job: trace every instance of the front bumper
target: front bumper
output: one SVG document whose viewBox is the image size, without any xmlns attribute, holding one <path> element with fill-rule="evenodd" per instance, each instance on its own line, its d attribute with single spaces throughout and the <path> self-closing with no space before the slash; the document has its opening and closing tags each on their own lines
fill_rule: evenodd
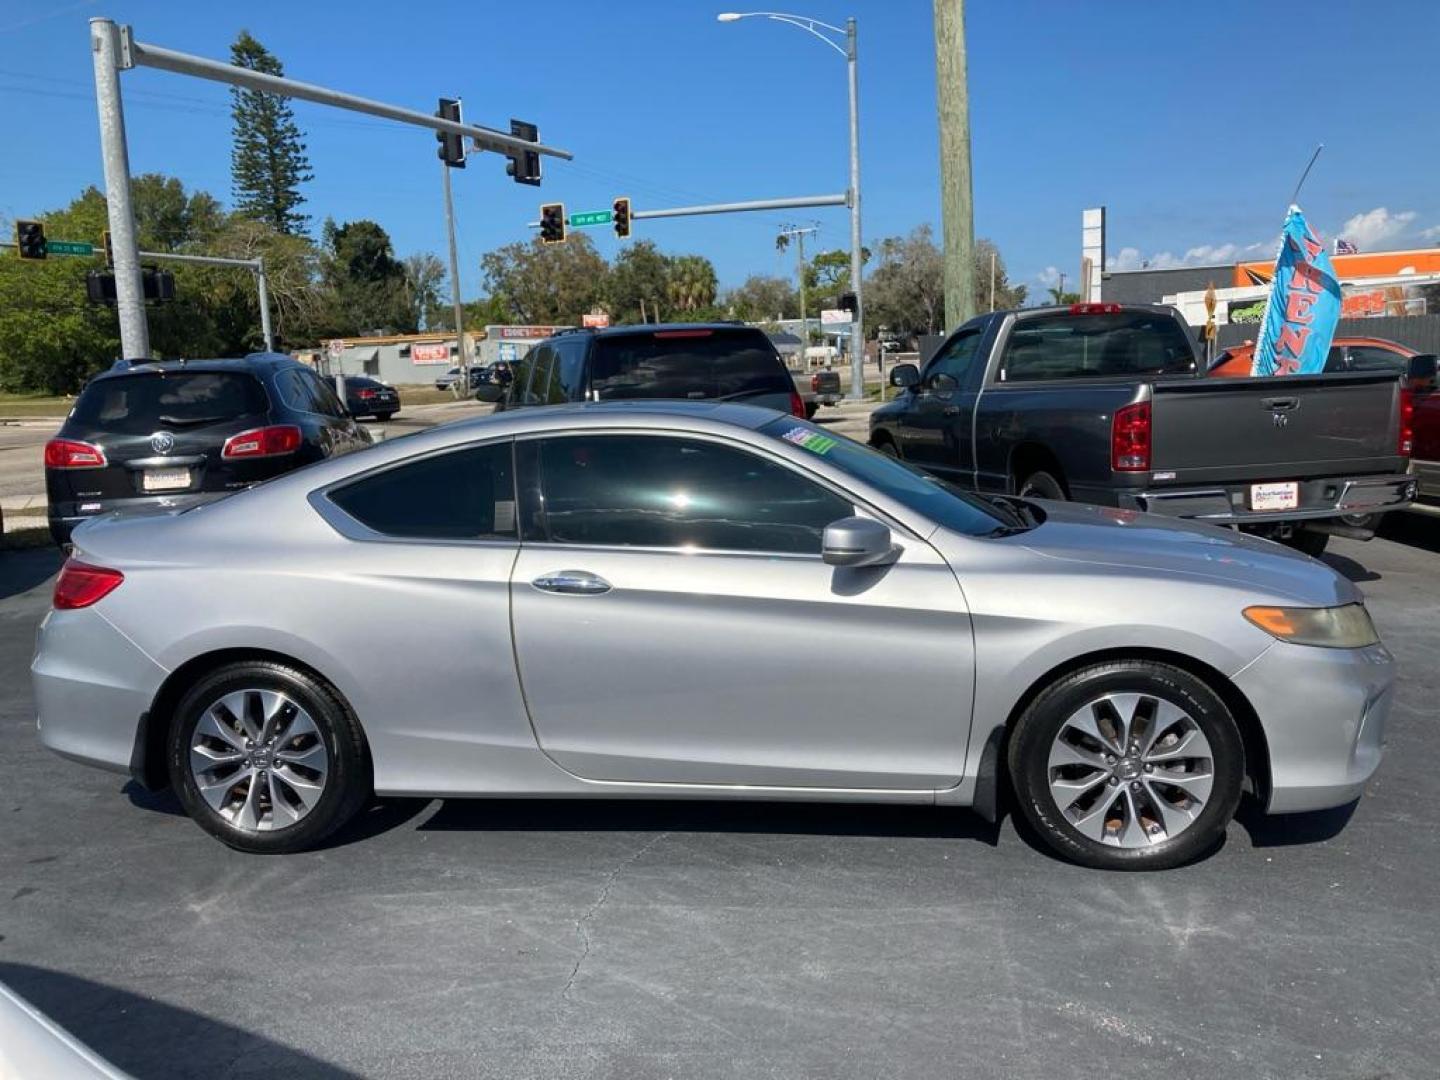
<svg viewBox="0 0 1440 1080">
<path fill-rule="evenodd" d="M 40 625 L 31 673 L 41 743 L 65 757 L 117 772 L 129 772 L 140 718 L 148 709 L 168 672 L 130 641 L 94 608 L 50 612 Z"/>
<path fill-rule="evenodd" d="M 1391 474 L 1382 476 L 1336 477 L 1298 481 L 1298 507 L 1284 510 L 1253 510 L 1249 506 L 1250 483 L 1208 485 L 1191 488 L 1159 489 L 1120 492 L 1118 499 L 1120 507 L 1169 516 L 1195 519 L 1221 525 L 1256 524 L 1318 520 L 1352 514 L 1376 513 L 1405 508 L 1416 496 L 1417 478 L 1408 474 Z"/>
<path fill-rule="evenodd" d="M 1319 810 L 1343 805 L 1357 799 L 1381 760 L 1386 720 L 1392 703 L 1395 668 L 1393 657 L 1382 644 L 1360 649 L 1329 649 L 1278 642 L 1234 677 L 1234 682 L 1256 709 L 1268 746 L 1270 790 L 1267 806 L 1269 814 Z"/>
</svg>

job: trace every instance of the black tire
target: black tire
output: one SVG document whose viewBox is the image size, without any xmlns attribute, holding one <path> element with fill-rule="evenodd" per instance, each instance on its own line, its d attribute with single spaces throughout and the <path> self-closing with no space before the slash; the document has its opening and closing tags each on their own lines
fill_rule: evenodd
<svg viewBox="0 0 1440 1080">
<path fill-rule="evenodd" d="M 1061 481 L 1048 471 L 1038 470 L 1031 473 L 1016 485 L 1016 491 L 1019 496 L 1029 498 L 1039 498 L 1060 501 L 1068 501 L 1068 495 Z"/>
<path fill-rule="evenodd" d="M 1327 548 L 1330 534 L 1306 529 L 1295 529 L 1288 538 L 1282 541 L 1285 545 L 1293 548 L 1313 558 L 1319 558 Z"/>
<path fill-rule="evenodd" d="M 384 423 L 389 421 L 394 416 L 394 412 L 384 412 L 375 414 L 375 419 L 379 422 Z"/>
<path fill-rule="evenodd" d="M 167 756 L 170 780 L 188 814 L 199 826 L 232 848 L 250 853 L 289 853 L 314 847 L 350 820 L 365 802 L 371 792 L 371 770 L 367 747 L 357 722 L 332 688 L 308 673 L 278 662 L 240 661 L 220 667 L 199 679 L 181 699 L 172 720 Z M 215 810 L 201 794 L 189 763 L 191 743 L 197 725 L 214 703 L 231 693 L 255 689 L 281 692 L 307 712 L 326 753 L 324 786 L 312 808 L 292 824 L 264 831 L 239 827 Z"/>
<path fill-rule="evenodd" d="M 819 405 L 814 401 L 804 403 L 805 417 L 808 420 L 813 420 L 818 411 Z"/>
<path fill-rule="evenodd" d="M 1066 859 L 1095 869 L 1156 870 L 1182 865 L 1210 850 L 1222 835 L 1240 800 L 1245 768 L 1243 744 L 1236 723 L 1223 701 L 1206 683 L 1182 669 L 1163 663 L 1139 659 L 1096 663 L 1064 676 L 1038 694 L 1018 721 L 1009 740 L 1008 763 L 1018 803 L 1025 818 L 1047 845 Z M 1148 792 L 1168 791 L 1178 799 L 1177 788 L 1165 786 L 1163 774 L 1127 772 L 1125 758 L 1111 766 L 1099 765 L 1100 779 L 1071 805 L 1072 809 L 1092 792 L 1096 795 L 1088 806 L 1101 809 L 1101 836 L 1116 838 L 1114 843 L 1090 838 L 1078 829 L 1051 791 L 1051 754 L 1069 720 L 1107 694 L 1137 694 L 1178 707 L 1209 744 L 1210 758 L 1188 759 L 1200 773 L 1208 760 L 1212 784 L 1192 819 L 1171 837 L 1155 825 L 1164 815 L 1137 802 L 1149 797 Z M 1103 805 L 1118 798 L 1122 817 L 1126 806 L 1143 805 L 1136 822 L 1140 831 L 1134 847 L 1119 846 L 1120 827 L 1111 832 L 1112 817 Z M 1132 778 L 1127 780 L 1103 778 L 1106 767 Z M 1133 798 L 1123 790 L 1144 782 Z M 1163 730 L 1149 732 L 1147 737 L 1166 737 Z M 1069 790 L 1081 791 L 1083 782 Z"/>
<path fill-rule="evenodd" d="M 900 455 L 896 445 L 890 438 L 885 438 L 873 444 L 874 448 L 884 455 L 894 458 L 899 459 Z"/>
<path fill-rule="evenodd" d="M 1349 526 L 1374 531 L 1379 529 L 1385 512 L 1371 512 L 1373 513 L 1341 515 L 1340 521 Z"/>
</svg>

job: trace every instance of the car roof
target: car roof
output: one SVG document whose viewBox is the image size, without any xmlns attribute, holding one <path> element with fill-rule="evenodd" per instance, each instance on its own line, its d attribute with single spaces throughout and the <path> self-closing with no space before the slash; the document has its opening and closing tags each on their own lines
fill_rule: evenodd
<svg viewBox="0 0 1440 1080">
<path fill-rule="evenodd" d="M 139 361 L 118 361 L 110 368 L 96 375 L 96 379 L 148 373 L 203 372 L 231 371 L 252 373 L 263 372 L 269 374 L 287 368 L 297 368 L 306 366 L 288 355 L 279 353 L 253 353 L 243 357 Z"/>
<path fill-rule="evenodd" d="M 752 331 L 763 334 L 762 329 L 737 321 L 713 321 L 711 322 L 683 322 L 628 324 L 599 328 L 581 327 L 566 330 L 552 336 L 562 337 L 574 334 L 582 334 L 604 338 L 632 335 L 638 335 L 691 330 L 705 330 L 709 331 L 730 330 Z"/>
</svg>

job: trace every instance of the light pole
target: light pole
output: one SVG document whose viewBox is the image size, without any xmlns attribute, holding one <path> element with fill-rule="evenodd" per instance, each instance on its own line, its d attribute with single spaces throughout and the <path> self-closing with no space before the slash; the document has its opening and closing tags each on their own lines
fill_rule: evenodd
<svg viewBox="0 0 1440 1080">
<path fill-rule="evenodd" d="M 728 23 L 747 18 L 758 17 L 786 23 L 806 31 L 840 53 L 847 60 L 849 100 L 849 185 L 847 193 L 851 220 L 851 285 L 856 301 L 851 334 L 851 378 L 850 399 L 861 400 L 864 396 L 863 364 L 864 360 L 863 301 L 859 147 L 857 48 L 856 19 L 848 17 L 844 29 L 809 17 L 777 12 L 728 12 L 717 15 L 718 21 Z M 843 45 L 821 30 L 844 36 Z"/>
</svg>

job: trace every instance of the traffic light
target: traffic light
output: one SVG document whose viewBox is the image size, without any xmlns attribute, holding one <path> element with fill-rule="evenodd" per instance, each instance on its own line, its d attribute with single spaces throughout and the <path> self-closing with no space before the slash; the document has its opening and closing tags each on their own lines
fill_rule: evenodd
<svg viewBox="0 0 1440 1080">
<path fill-rule="evenodd" d="M 548 244 L 565 242 L 566 236 L 566 218 L 563 204 L 545 204 L 541 206 L 540 233 L 542 242 Z"/>
<path fill-rule="evenodd" d="M 507 153 L 509 160 L 506 167 L 507 174 L 517 183 L 541 186 L 541 158 L 536 150 L 512 150 Z M 538 141 L 538 127 L 534 124 L 512 119 L 510 123 L 510 133 L 513 137 L 534 143 Z"/>
<path fill-rule="evenodd" d="M 48 256 L 43 222 L 29 220 L 17 220 L 15 225 L 17 253 L 21 259 L 44 260 Z"/>
<path fill-rule="evenodd" d="M 853 314 L 857 313 L 859 305 L 857 295 L 853 292 L 847 292 L 840 295 L 838 301 L 838 308 Z"/>
<path fill-rule="evenodd" d="M 612 219 L 615 233 L 618 238 L 628 238 L 631 234 L 631 200 L 627 197 L 619 197 L 612 202 Z"/>
<path fill-rule="evenodd" d="M 142 272 L 142 286 L 144 299 L 164 303 L 173 301 L 175 297 L 174 277 L 170 271 L 153 267 L 143 267 Z"/>
<path fill-rule="evenodd" d="M 436 137 L 440 145 L 437 151 L 439 157 L 448 167 L 464 168 L 466 164 L 462 135 L 437 130 Z M 462 122 L 460 102 L 455 99 L 439 98 L 439 107 L 435 115 L 440 118 L 458 123 Z"/>
<path fill-rule="evenodd" d="M 114 304 L 117 300 L 117 290 L 115 273 L 90 269 L 86 274 L 87 297 L 90 302 L 95 303 Z"/>
<path fill-rule="evenodd" d="M 105 262 L 106 266 L 113 269 L 114 263 L 112 238 L 109 230 L 102 231 L 102 238 Z"/>
</svg>

